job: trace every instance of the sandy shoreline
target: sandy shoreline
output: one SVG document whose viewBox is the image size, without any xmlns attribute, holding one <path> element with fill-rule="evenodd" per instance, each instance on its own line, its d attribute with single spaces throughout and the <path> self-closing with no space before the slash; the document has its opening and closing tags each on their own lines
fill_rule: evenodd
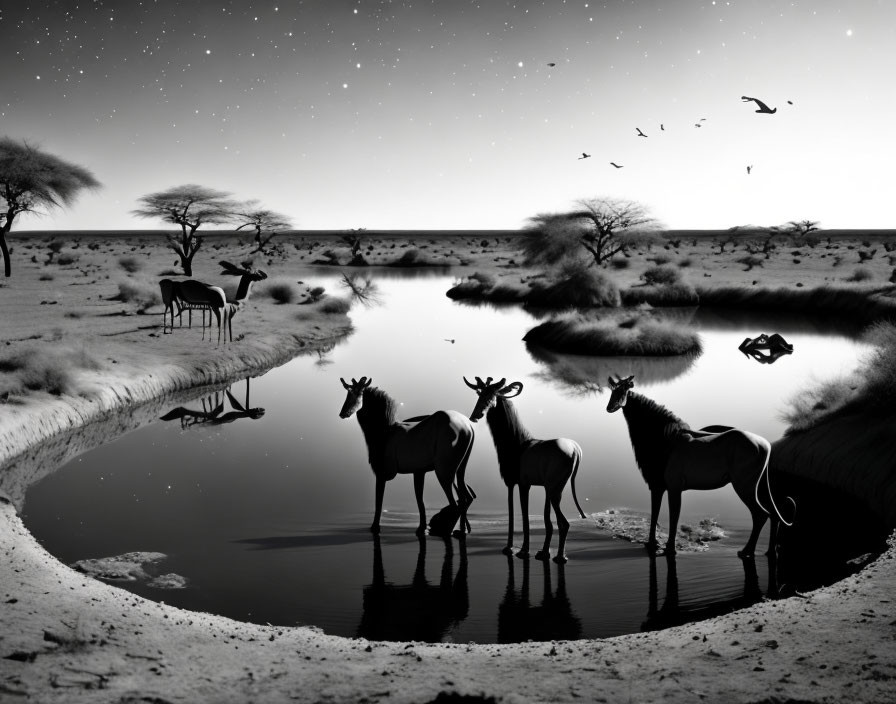
<svg viewBox="0 0 896 704">
<path fill-rule="evenodd" d="M 364 701 L 426 702 L 445 692 L 505 701 L 693 701 L 697 699 L 736 701 L 890 701 L 896 669 L 892 595 L 896 586 L 896 542 L 881 558 L 851 578 L 803 597 L 765 603 L 715 619 L 655 633 L 574 642 L 507 645 L 446 645 L 379 643 L 328 636 L 313 628 L 275 628 L 235 622 L 222 617 L 184 611 L 147 600 L 79 574 L 48 555 L 24 527 L 17 514 L 26 485 L 57 466 L 36 455 L 4 472 L 2 487 L 9 501 L 0 504 L 0 548 L 5 566 L 0 574 L 0 596 L 4 602 L 0 624 L 0 700 L 49 702 L 194 701 Z M 18 427 L 3 426 L 3 459 L 67 429 L 51 446 L 57 454 L 84 450 L 74 442 L 80 427 L 125 407 L 190 385 L 177 365 L 135 377 L 126 375 L 109 384 L 101 403 L 84 405 L 63 400 L 21 416 Z M 200 383 L 238 378 L 283 361 L 289 342 L 272 337 L 266 352 L 257 347 L 244 367 L 238 355 L 191 380 Z"/>
</svg>

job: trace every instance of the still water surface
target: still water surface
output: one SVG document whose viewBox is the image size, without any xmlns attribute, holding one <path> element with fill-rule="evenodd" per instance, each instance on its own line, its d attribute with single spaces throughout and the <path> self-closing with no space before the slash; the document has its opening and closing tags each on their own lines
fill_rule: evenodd
<svg viewBox="0 0 896 704">
<path fill-rule="evenodd" d="M 124 585 L 143 595 L 174 605 L 261 623 L 319 626 L 329 633 L 370 638 L 502 642 L 536 639 L 612 636 L 745 605 L 771 590 L 766 560 L 757 558 L 755 571 L 735 556 L 749 529 L 749 514 L 731 489 L 684 494 L 682 524 L 712 516 L 729 534 L 705 552 L 651 561 L 640 546 L 616 539 L 597 527 L 591 515 L 615 506 L 647 513 L 650 496 L 634 462 L 623 415 L 605 413 L 608 393 L 580 393 L 568 380 L 586 377 L 605 386 L 607 374 L 635 373 L 638 390 L 670 408 L 695 428 L 716 423 L 737 426 L 776 440 L 786 427 L 779 416 L 789 398 L 806 384 L 853 370 L 866 348 L 848 337 L 800 320 L 734 319 L 705 312 L 680 314 L 700 326 L 705 352 L 695 360 L 649 361 L 555 357 L 550 364 L 520 341 L 536 320 L 521 308 L 460 305 L 444 296 L 452 278 L 377 275 L 381 304 L 351 310 L 355 332 L 328 353 L 298 358 L 262 376 L 230 387 L 237 404 L 265 411 L 234 418 L 231 399 L 217 395 L 232 422 L 183 426 L 179 420 L 158 421 L 75 459 L 29 489 L 23 518 L 47 550 L 65 562 L 137 551 L 157 551 L 169 556 L 159 568 L 188 578 L 186 590 L 157 590 L 138 583 Z M 473 531 L 465 543 L 413 535 L 417 521 L 411 477 L 402 475 L 387 485 L 382 536 L 375 541 L 368 531 L 373 509 L 373 477 L 358 422 L 338 418 L 345 394 L 338 377 L 370 377 L 400 403 L 399 419 L 447 408 L 470 414 L 476 397 L 462 382 L 462 375 L 520 380 L 526 388 L 514 402 L 523 421 L 536 438 L 571 437 L 582 446 L 585 455 L 577 479 L 577 494 L 589 519 L 579 519 L 567 489 L 562 507 L 572 523 L 565 567 L 505 558 L 500 552 L 506 531 L 506 497 L 488 427 L 480 421 L 466 477 L 479 495 L 470 512 Z M 761 365 L 736 350 L 743 338 L 761 333 L 782 332 L 796 351 L 770 365 Z M 531 498 L 533 545 L 541 540 L 543 492 L 535 488 Z M 446 502 L 431 474 L 424 497 L 430 515 Z M 334 292 L 337 279 L 326 275 L 318 282 Z M 764 551 L 769 529 L 764 529 L 759 548 Z M 187 407 L 203 409 L 200 398 Z"/>
</svg>

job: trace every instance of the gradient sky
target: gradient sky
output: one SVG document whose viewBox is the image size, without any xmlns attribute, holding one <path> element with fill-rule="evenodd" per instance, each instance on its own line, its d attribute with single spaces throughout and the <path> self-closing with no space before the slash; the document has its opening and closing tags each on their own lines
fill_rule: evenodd
<svg viewBox="0 0 896 704">
<path fill-rule="evenodd" d="M 140 195 L 185 183 L 198 183 L 260 202 L 287 215 L 301 229 L 518 228 L 534 213 L 565 210 L 578 198 L 606 195 L 640 200 L 669 228 L 722 228 L 747 224 L 770 225 L 808 217 L 830 228 L 894 228 L 892 159 L 896 153 L 891 117 L 896 113 L 896 1 L 880 0 L 782 2 L 771 0 L 642 0 L 627 2 L 460 0 L 324 0 L 252 2 L 189 0 L 0 1 L 0 135 L 26 139 L 50 152 L 91 169 L 105 188 L 82 196 L 72 209 L 17 221 L 15 229 L 125 229 L 162 227 L 162 223 L 130 216 Z M 775 115 L 757 114 L 740 96 L 755 96 L 778 108 Z"/>
</svg>

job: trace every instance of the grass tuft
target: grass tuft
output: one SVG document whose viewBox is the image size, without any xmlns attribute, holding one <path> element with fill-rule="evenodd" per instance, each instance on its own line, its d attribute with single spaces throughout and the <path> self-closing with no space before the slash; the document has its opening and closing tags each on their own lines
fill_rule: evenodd
<svg viewBox="0 0 896 704">
<path fill-rule="evenodd" d="M 133 256 L 123 256 L 118 259 L 119 266 L 125 271 L 132 274 L 138 272 L 143 269 L 144 262 Z"/>
<path fill-rule="evenodd" d="M 97 370 L 101 368 L 100 361 L 83 347 L 68 345 L 61 345 L 57 343 L 52 346 L 44 345 L 22 349 L 11 355 L 0 359 L 0 397 L 21 396 L 33 391 L 42 391 L 58 396 L 63 394 L 74 395 L 80 393 L 82 389 L 78 383 L 78 373 L 83 370 Z"/>
<path fill-rule="evenodd" d="M 145 313 L 147 309 L 155 305 L 161 304 L 161 295 L 158 285 L 152 282 L 132 279 L 128 279 L 118 283 L 119 292 L 113 299 L 126 303 L 131 303 L 136 304 L 138 313 Z"/>
<path fill-rule="evenodd" d="M 258 295 L 262 297 L 267 297 L 279 304 L 289 304 L 294 302 L 298 299 L 299 293 L 297 287 L 289 281 L 281 280 L 270 280 L 257 285 L 253 290 Z"/>
</svg>

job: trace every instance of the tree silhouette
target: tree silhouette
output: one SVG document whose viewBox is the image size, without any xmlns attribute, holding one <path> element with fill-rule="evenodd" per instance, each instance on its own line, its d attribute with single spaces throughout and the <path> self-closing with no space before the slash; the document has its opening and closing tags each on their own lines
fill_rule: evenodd
<svg viewBox="0 0 896 704">
<path fill-rule="evenodd" d="M 147 218 L 158 218 L 181 227 L 181 235 L 167 234 L 168 245 L 178 256 L 185 275 L 192 276 L 192 260 L 202 244 L 203 238 L 195 233 L 204 224 L 221 224 L 233 220 L 238 204 L 228 198 L 230 194 L 194 184 L 188 184 L 171 188 L 165 191 L 149 194 L 140 198 L 141 207 L 131 211 L 135 216 Z"/>
<path fill-rule="evenodd" d="M 249 201 L 236 209 L 234 219 L 243 223 L 236 228 L 237 231 L 249 227 L 255 229 L 255 248 L 250 254 L 259 253 L 265 254 L 265 246 L 278 234 L 277 230 L 291 229 L 291 223 L 287 216 L 271 210 L 256 207 L 256 201 Z"/>
<path fill-rule="evenodd" d="M 89 170 L 42 151 L 24 141 L 19 142 L 4 136 L 0 141 L 0 250 L 3 256 L 5 277 L 11 276 L 11 261 L 6 236 L 11 230 L 13 222 L 18 215 L 26 212 L 39 213 L 44 209 L 71 205 L 81 190 L 98 188 L 100 184 Z"/>
<path fill-rule="evenodd" d="M 603 197 L 576 201 L 577 208 L 567 213 L 553 214 L 540 214 L 530 218 L 530 225 L 523 230 L 523 252 L 529 265 L 540 263 L 553 265 L 585 256 L 590 265 L 604 266 L 615 254 L 624 254 L 631 248 L 655 241 L 660 224 L 649 213 L 646 207 L 634 201 Z"/>
</svg>

